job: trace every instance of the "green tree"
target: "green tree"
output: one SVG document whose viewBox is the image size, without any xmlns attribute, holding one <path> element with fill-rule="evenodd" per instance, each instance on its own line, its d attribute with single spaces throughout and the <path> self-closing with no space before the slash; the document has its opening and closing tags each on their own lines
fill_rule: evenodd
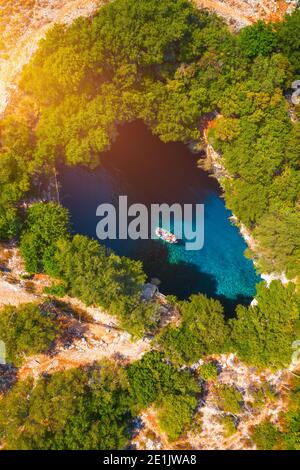
<svg viewBox="0 0 300 470">
<path fill-rule="evenodd" d="M 133 0 L 120 0 L 102 8 L 93 23 L 93 33 L 97 40 L 95 46 L 97 50 L 106 61 L 110 67 L 117 67 L 119 63 L 116 59 L 124 63 L 135 63 L 143 67 L 147 67 L 166 62 L 187 61 L 198 55 L 197 42 L 201 40 L 197 29 L 203 27 L 204 21 L 209 22 L 208 15 L 199 15 L 195 7 L 186 0 L 167 0 L 163 2 L 156 0 L 141 0 L 138 4 Z"/>
<path fill-rule="evenodd" d="M 197 405 L 197 400 L 195 396 L 185 395 L 184 394 L 176 396 L 175 394 L 165 396 L 159 409 L 158 416 L 159 423 L 161 430 L 167 434 L 170 440 L 175 440 L 181 435 L 186 427 L 191 423 L 191 419 Z"/>
<path fill-rule="evenodd" d="M 288 276 L 292 278 L 298 275 L 300 271 L 300 221 L 299 214 L 291 210 L 273 211 L 264 215 L 259 224 L 254 231 L 254 235 L 258 242 L 260 256 L 258 263 L 262 271 L 273 272 L 280 272 L 285 271 Z"/>
<path fill-rule="evenodd" d="M 30 303 L 28 304 L 22 304 L 18 307 L 10 306 L 6 306 L 1 309 L 0 316 L 0 338 L 5 344 L 7 357 L 7 361 L 16 365 L 20 365 L 24 356 L 32 355 L 47 351 L 53 342 L 62 331 L 57 321 L 44 305 L 39 306 Z"/>
<path fill-rule="evenodd" d="M 61 206 L 52 202 L 47 203 L 37 203 L 31 206 L 27 211 L 26 226 L 22 234 L 20 246 L 22 256 L 24 257 L 26 269 L 29 273 L 34 273 L 43 269 L 43 257 L 47 249 L 60 239 L 68 238 L 69 220 L 69 215 L 67 210 Z"/>
<path fill-rule="evenodd" d="M 259 450 L 273 450 L 280 436 L 280 432 L 278 430 L 275 425 L 268 421 L 264 421 L 255 427 L 252 432 L 251 436 L 256 445 Z"/>
<path fill-rule="evenodd" d="M 241 360 L 245 361 L 246 363 L 261 367 L 279 368 L 288 366 L 291 360 L 292 348 L 293 341 L 297 339 L 297 335 L 299 326 L 299 301 L 298 294 L 295 293 L 295 287 L 291 282 L 287 286 L 283 286 L 280 281 L 273 281 L 268 288 L 262 283 L 258 285 L 256 298 L 258 303 L 257 305 L 248 307 L 238 306 L 236 311 L 237 315 L 236 319 L 229 320 L 229 325 L 231 329 L 231 338 L 233 350 L 237 352 Z"/>
<path fill-rule="evenodd" d="M 136 300 L 140 295 L 141 287 L 145 280 L 141 262 L 131 260 L 128 258 L 118 256 L 98 243 L 97 241 L 81 235 L 75 235 L 71 240 L 63 239 L 57 242 L 56 249 L 48 261 L 49 273 L 55 275 L 63 281 L 72 295 L 81 299 L 88 304 L 99 304 L 106 308 L 110 307 L 112 303 L 123 298 L 131 297 Z"/>
<path fill-rule="evenodd" d="M 192 374 L 187 370 L 180 370 L 175 367 L 166 361 L 163 355 L 156 351 L 152 351 L 144 355 L 142 359 L 132 364 L 128 369 L 128 376 L 134 403 L 139 407 L 145 407 L 154 404 L 158 411 L 158 418 L 161 429 L 167 433 L 170 439 L 174 439 L 180 436 L 186 427 L 190 423 L 198 401 L 197 396 L 200 392 L 200 388 Z"/>
<path fill-rule="evenodd" d="M 171 360 L 186 364 L 191 364 L 198 361 L 202 357 L 209 354 L 220 352 L 223 350 L 227 336 L 227 331 L 223 314 L 223 307 L 217 300 L 209 299 L 204 295 L 192 295 L 188 301 L 183 301 L 178 304 L 181 314 L 181 325 L 177 327 L 171 324 L 166 326 L 162 331 L 158 339 L 160 346 L 165 353 Z"/>
<path fill-rule="evenodd" d="M 107 309 L 111 314 L 115 315 L 120 319 L 122 326 L 135 336 L 141 337 L 146 333 L 152 333 L 158 328 L 160 317 L 160 308 L 156 302 L 146 302 L 141 299 L 141 288 L 147 278 L 143 271 L 141 262 L 118 256 L 111 250 L 107 249 L 96 241 L 80 235 L 76 235 L 71 239 L 61 239 L 55 245 L 51 245 L 44 253 L 43 260 L 44 267 L 47 273 L 60 280 L 61 284 L 56 284 L 49 290 L 54 294 L 69 292 L 72 296 L 79 298 L 89 305 L 94 304 L 99 305 Z M 28 246 L 32 247 L 32 243 Z"/>
<path fill-rule="evenodd" d="M 159 326 L 161 315 L 160 305 L 155 301 L 142 301 L 138 295 L 134 297 L 130 296 L 124 296 L 112 302 L 110 308 L 110 312 L 120 318 L 123 328 L 128 331 L 136 337 L 142 338 L 145 334 L 145 333 L 152 334 L 156 332 Z"/>
<path fill-rule="evenodd" d="M 0 240 L 9 240 L 18 234 L 21 227 L 21 221 L 17 209 L 11 206 L 5 206 L 7 207 L 0 206 Z"/>
<path fill-rule="evenodd" d="M 212 362 L 208 362 L 203 364 L 197 369 L 197 372 L 203 380 L 208 381 L 212 380 L 212 381 L 216 379 L 218 375 L 218 369 L 216 363 Z"/>
<path fill-rule="evenodd" d="M 284 21 L 279 23 L 275 25 L 277 33 L 279 47 L 283 52 L 289 59 L 295 68 L 298 73 L 300 70 L 300 10 L 296 9 L 291 15 L 286 15 Z"/>
<path fill-rule="evenodd" d="M 14 116 L 10 116 L 2 120 L 0 124 L 0 239 L 9 240 L 19 234 L 21 226 L 21 219 L 18 208 L 18 202 L 27 193 L 30 188 L 30 175 L 33 170 L 30 160 L 33 146 L 33 135 L 26 122 Z"/>
<path fill-rule="evenodd" d="M 128 386 L 125 374 L 114 365 L 107 363 L 103 363 L 93 367 L 73 369 L 56 373 L 50 376 L 40 378 L 34 386 L 33 380 L 20 381 L 6 395 L 0 403 L 0 436 L 4 440 L 6 449 L 31 450 L 100 450 L 123 449 L 129 440 L 129 426 L 132 415 L 129 407 L 128 394 Z"/>
<path fill-rule="evenodd" d="M 235 434 L 237 430 L 234 419 L 232 416 L 228 415 L 221 417 L 220 421 L 223 426 L 224 430 L 224 437 L 230 437 L 234 434 Z"/>
<path fill-rule="evenodd" d="M 278 40 L 272 24 L 267 24 L 260 20 L 253 25 L 243 28 L 240 33 L 239 38 L 241 47 L 245 55 L 251 58 L 260 55 L 268 56 L 277 48 Z"/>
<path fill-rule="evenodd" d="M 241 393 L 235 388 L 229 385 L 223 384 L 219 384 L 214 386 L 213 390 L 216 400 L 218 406 L 225 412 L 235 414 L 239 414 L 241 410 L 241 405 L 243 401 L 243 397 Z"/>
<path fill-rule="evenodd" d="M 288 450 L 300 450 L 300 387 L 298 378 L 295 378 L 291 384 L 291 391 L 289 397 L 289 407 L 288 412 L 284 414 L 281 418 L 282 432 L 280 444 L 282 445 L 279 447 Z"/>
</svg>

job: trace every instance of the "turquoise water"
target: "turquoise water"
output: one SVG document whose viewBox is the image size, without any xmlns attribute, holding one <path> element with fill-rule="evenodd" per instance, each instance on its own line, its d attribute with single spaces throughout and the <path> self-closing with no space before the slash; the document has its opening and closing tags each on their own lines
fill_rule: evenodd
<svg viewBox="0 0 300 470">
<path fill-rule="evenodd" d="M 197 251 L 187 251 L 183 245 L 171 245 L 168 247 L 170 263 L 175 264 L 181 262 L 191 263 L 202 269 L 205 267 L 205 272 L 208 276 L 207 281 L 202 283 L 202 287 L 208 293 L 215 296 L 235 302 L 247 303 L 249 298 L 253 296 L 255 292 L 255 285 L 260 280 L 253 268 L 253 263 L 242 255 L 247 247 L 244 241 L 236 227 L 229 223 L 229 218 L 232 214 L 226 208 L 223 199 L 216 195 L 210 195 L 204 200 L 205 210 L 204 249 Z M 215 286 L 209 285 L 211 282 Z M 214 279 L 209 279 L 209 276 Z"/>
<path fill-rule="evenodd" d="M 103 202 L 117 203 L 118 195 L 127 195 L 129 204 L 139 202 L 149 207 L 151 203 L 179 203 L 204 204 L 204 247 L 197 251 L 187 251 L 183 242 L 172 246 L 160 240 L 109 240 L 104 243 L 121 255 L 129 256 L 143 261 L 145 270 L 149 277 L 155 277 L 161 280 L 160 289 L 162 293 L 177 295 L 181 300 L 194 293 L 200 292 L 219 299 L 223 304 L 228 315 L 232 314 L 236 304 L 249 304 L 255 293 L 255 286 L 260 280 L 255 271 L 252 262 L 244 257 L 244 252 L 247 247 L 237 228 L 231 224 L 229 218 L 232 214 L 226 209 L 220 188 L 216 180 L 197 167 L 197 160 L 183 144 L 164 144 L 139 122 L 121 128 L 117 139 L 111 150 L 100 155 L 101 165 L 93 172 L 81 167 L 64 167 L 60 168 L 61 201 L 70 210 L 74 232 L 88 235 L 96 239 L 96 225 L 99 220 L 96 216 L 96 207 Z M 195 220 L 184 223 L 194 226 Z"/>
</svg>

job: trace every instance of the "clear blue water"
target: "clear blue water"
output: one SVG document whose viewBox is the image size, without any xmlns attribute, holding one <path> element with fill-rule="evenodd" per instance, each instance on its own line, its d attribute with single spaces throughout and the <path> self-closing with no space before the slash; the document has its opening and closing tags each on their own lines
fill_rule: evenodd
<svg viewBox="0 0 300 470">
<path fill-rule="evenodd" d="M 183 242 L 172 246 L 159 240 L 122 240 L 106 241 L 105 244 L 113 249 L 119 254 L 142 260 L 147 276 L 161 279 L 160 289 L 163 293 L 176 295 L 182 299 L 199 292 L 218 299 L 222 302 L 228 315 L 232 314 L 237 303 L 249 304 L 255 293 L 255 286 L 260 280 L 256 273 L 252 262 L 244 257 L 246 245 L 237 228 L 231 224 L 229 218 L 232 214 L 226 209 L 219 185 L 216 180 L 197 167 L 197 159 L 184 145 L 175 143 L 164 144 L 139 122 L 121 127 L 119 131 L 119 136 L 109 152 L 103 153 L 100 157 L 101 164 L 94 172 L 82 167 L 60 167 L 61 201 L 70 211 L 74 232 L 85 234 L 96 239 L 96 225 L 99 220 L 96 216 L 96 207 L 103 202 L 116 203 L 119 195 L 128 195 L 128 204 L 138 202 L 148 206 L 152 203 L 204 203 L 204 247 L 197 251 L 187 251 Z"/>
</svg>

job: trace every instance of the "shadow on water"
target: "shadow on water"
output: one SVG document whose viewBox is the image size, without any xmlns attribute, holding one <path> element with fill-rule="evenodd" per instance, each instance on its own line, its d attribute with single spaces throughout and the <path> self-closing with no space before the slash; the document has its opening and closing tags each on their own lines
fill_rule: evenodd
<svg viewBox="0 0 300 470">
<path fill-rule="evenodd" d="M 175 293 L 179 299 L 184 299 L 195 293 L 199 293 L 199 286 L 202 286 L 202 292 L 206 292 L 208 296 L 213 296 L 216 292 L 217 283 L 212 275 L 200 272 L 198 266 L 192 263 L 181 261 L 174 263 L 169 262 L 169 253 L 167 247 L 156 241 L 147 242 L 148 247 L 146 252 L 141 246 L 132 256 L 143 261 L 144 269 L 149 278 L 158 278 L 161 282 L 163 286 L 163 291 L 165 295 L 171 295 Z"/>
<path fill-rule="evenodd" d="M 251 261 L 246 259 L 243 254 L 246 245 L 237 228 L 232 226 L 229 220 L 231 214 L 225 207 L 220 186 L 207 172 L 197 168 L 197 156 L 191 154 L 187 147 L 179 143 L 162 143 L 142 122 L 136 122 L 119 127 L 119 136 L 109 150 L 100 155 L 100 166 L 92 171 L 82 167 L 59 167 L 59 176 L 61 187 L 61 201 L 70 211 L 74 232 L 96 238 L 96 226 L 99 220 L 96 216 L 96 209 L 99 204 L 106 202 L 118 207 L 118 197 L 125 194 L 128 198 L 128 204 L 143 203 L 149 210 L 154 203 L 201 204 L 205 204 L 205 244 L 203 249 L 190 252 L 184 249 L 184 243 L 180 242 L 176 245 L 168 245 L 156 240 L 107 240 L 102 242 L 120 255 L 142 260 L 148 279 L 154 277 L 161 280 L 160 289 L 162 293 L 175 295 L 180 299 L 186 299 L 191 295 L 201 292 L 222 302 L 227 316 L 233 316 L 237 304 L 249 305 L 255 292 L 255 286 L 259 279 L 256 275 Z"/>
<path fill-rule="evenodd" d="M 144 269 L 149 279 L 156 278 L 160 281 L 163 287 L 163 293 L 166 295 L 174 295 L 176 292 L 176 297 L 180 300 L 184 300 L 194 294 L 204 293 L 209 297 L 219 300 L 224 308 L 224 312 L 227 318 L 235 316 L 235 309 L 238 304 L 245 305 L 250 304 L 252 298 L 247 296 L 239 295 L 231 299 L 217 293 L 217 279 L 212 274 L 201 272 L 198 265 L 194 263 L 181 261 L 174 263 L 170 262 L 169 257 L 169 252 L 167 246 L 158 241 L 153 241 L 140 242 L 139 248 L 129 253 L 131 258 L 143 261 Z"/>
<path fill-rule="evenodd" d="M 225 315 L 227 319 L 232 318 L 236 316 L 235 313 L 236 308 L 238 305 L 249 306 L 251 302 L 253 299 L 253 297 L 244 296 L 242 295 L 238 295 L 234 298 L 230 299 L 223 295 L 217 294 L 213 297 L 220 301 L 223 306 Z"/>
</svg>

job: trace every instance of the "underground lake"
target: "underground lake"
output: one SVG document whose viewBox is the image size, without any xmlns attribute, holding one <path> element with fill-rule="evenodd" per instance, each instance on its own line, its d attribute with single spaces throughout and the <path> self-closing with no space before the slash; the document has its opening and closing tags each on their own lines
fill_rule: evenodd
<svg viewBox="0 0 300 470">
<path fill-rule="evenodd" d="M 252 262 L 243 255 L 247 247 L 237 227 L 233 226 L 229 219 L 232 214 L 226 209 L 221 189 L 217 181 L 206 172 L 197 167 L 197 156 L 193 155 L 185 145 L 178 143 L 162 143 L 141 121 L 121 126 L 117 138 L 110 150 L 100 155 L 100 166 L 92 171 L 84 167 L 76 166 L 63 166 L 59 167 L 60 197 L 61 203 L 70 210 L 73 232 L 96 238 L 96 227 L 99 219 L 96 215 L 96 208 L 103 203 L 118 204 L 119 195 L 128 195 L 128 204 L 143 203 L 148 207 L 152 204 L 204 204 L 204 245 L 201 250 L 187 251 L 183 243 L 168 244 L 160 240 L 107 240 L 102 242 L 119 254 L 142 260 L 148 279 L 155 278 L 160 280 L 159 288 L 162 293 L 175 295 L 180 299 L 184 299 L 193 294 L 199 292 L 220 300 L 224 306 L 227 315 L 232 315 L 237 304 L 249 304 L 255 294 L 255 286 L 261 279 L 256 273 Z"/>
</svg>

